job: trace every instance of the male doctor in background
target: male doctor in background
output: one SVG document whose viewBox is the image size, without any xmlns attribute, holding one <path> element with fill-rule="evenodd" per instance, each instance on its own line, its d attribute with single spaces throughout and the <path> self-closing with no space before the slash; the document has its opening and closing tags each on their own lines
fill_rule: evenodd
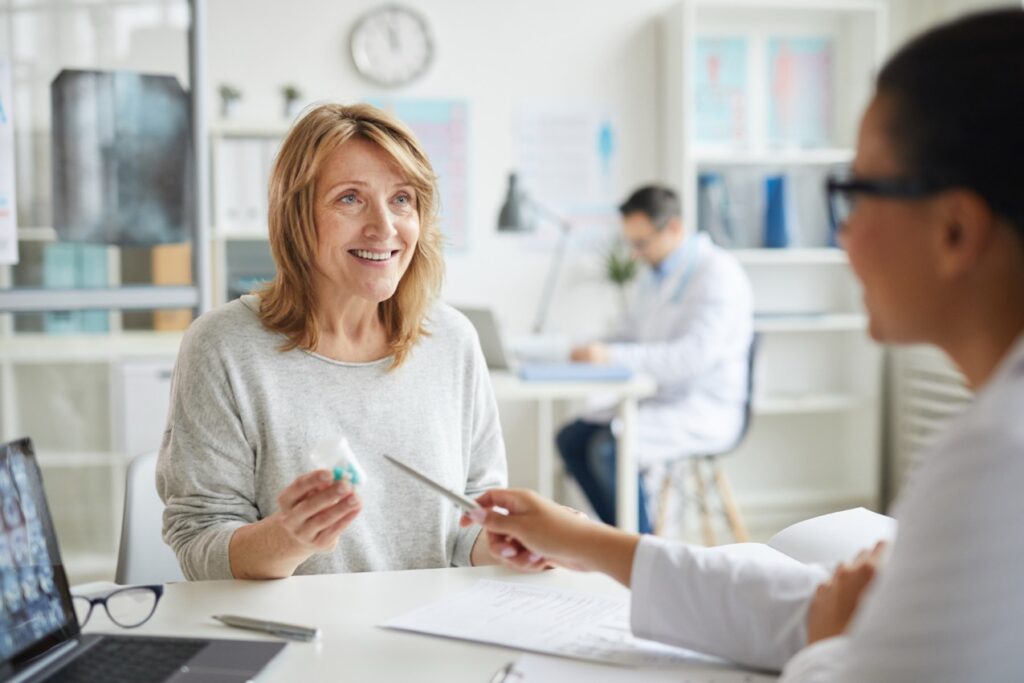
<svg viewBox="0 0 1024 683">
<path fill-rule="evenodd" d="M 736 441 L 742 426 L 747 387 L 748 358 L 753 332 L 752 292 L 749 281 L 735 257 L 713 244 L 706 234 L 696 234 L 682 224 L 680 199 L 672 189 L 653 185 L 637 189 L 619 208 L 623 218 L 623 232 L 637 258 L 649 266 L 638 282 L 633 299 L 616 332 L 600 342 L 572 349 L 573 361 L 618 364 L 657 379 L 658 393 L 641 402 L 638 410 L 637 449 L 640 470 L 646 473 L 671 459 L 728 449 Z M 607 410 L 587 415 L 561 428 L 556 441 L 563 459 L 602 521 L 615 524 L 615 445 L 613 411 Z M 639 531 L 651 532 L 645 483 L 640 477 Z"/>
</svg>

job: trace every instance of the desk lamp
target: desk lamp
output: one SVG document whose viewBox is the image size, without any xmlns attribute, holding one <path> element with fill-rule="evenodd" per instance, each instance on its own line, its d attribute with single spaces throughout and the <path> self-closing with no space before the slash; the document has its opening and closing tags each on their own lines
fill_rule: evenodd
<svg viewBox="0 0 1024 683">
<path fill-rule="evenodd" d="M 531 214 L 540 215 L 557 224 L 560 229 L 560 235 L 555 256 L 547 275 L 540 303 L 532 330 L 534 334 L 540 334 L 543 330 L 554 294 L 560 269 L 564 260 L 571 227 L 570 221 L 519 189 L 516 173 L 511 173 L 505 200 L 500 211 L 498 221 L 498 230 L 504 232 L 532 232 L 537 228 Z"/>
</svg>

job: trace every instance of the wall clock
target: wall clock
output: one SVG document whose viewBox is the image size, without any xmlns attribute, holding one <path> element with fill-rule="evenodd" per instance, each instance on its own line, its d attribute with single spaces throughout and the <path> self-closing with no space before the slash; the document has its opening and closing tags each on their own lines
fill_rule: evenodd
<svg viewBox="0 0 1024 683">
<path fill-rule="evenodd" d="M 428 26 L 422 15 L 409 8 L 396 5 L 387 5 L 370 11 L 358 20 L 350 34 L 350 49 L 354 65 L 361 75 L 380 85 L 389 86 L 404 85 L 420 77 L 432 63 L 434 52 L 433 40 Z"/>
</svg>

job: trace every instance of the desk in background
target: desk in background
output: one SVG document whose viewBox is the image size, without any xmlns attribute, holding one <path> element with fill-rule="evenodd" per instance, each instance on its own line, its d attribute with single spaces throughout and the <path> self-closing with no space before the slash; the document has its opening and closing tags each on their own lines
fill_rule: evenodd
<svg viewBox="0 0 1024 683">
<path fill-rule="evenodd" d="M 274 581 L 215 581 L 167 584 L 163 598 L 152 618 L 131 634 L 254 639 L 270 638 L 259 633 L 229 628 L 209 618 L 214 614 L 234 614 L 314 626 L 323 630 L 321 640 L 311 643 L 290 643 L 257 678 L 260 683 L 338 681 L 480 683 L 485 683 L 499 668 L 520 654 L 516 651 L 490 645 L 420 635 L 379 628 L 378 624 L 445 596 L 464 591 L 480 579 L 492 579 L 621 596 L 627 590 L 604 575 L 555 570 L 536 574 L 522 574 L 498 567 L 466 568 L 303 576 Z M 121 632 L 101 613 L 94 613 L 86 632 Z"/>
<path fill-rule="evenodd" d="M 538 491 L 547 498 L 553 497 L 555 468 L 554 453 L 555 426 L 553 422 L 553 403 L 559 400 L 586 399 L 596 395 L 614 396 L 618 402 L 617 409 L 622 431 L 617 438 L 616 490 L 616 511 L 617 527 L 636 533 L 638 526 L 638 472 L 635 453 L 636 408 L 638 400 L 654 394 L 658 386 L 651 378 L 641 375 L 620 381 L 525 381 L 509 371 L 491 371 L 491 378 L 497 401 L 537 401 L 537 431 Z"/>
</svg>

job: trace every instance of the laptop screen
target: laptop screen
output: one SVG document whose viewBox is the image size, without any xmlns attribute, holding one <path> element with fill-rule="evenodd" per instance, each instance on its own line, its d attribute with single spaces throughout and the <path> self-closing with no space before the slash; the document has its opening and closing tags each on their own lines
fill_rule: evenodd
<svg viewBox="0 0 1024 683">
<path fill-rule="evenodd" d="M 77 635 L 79 629 L 46 500 L 40 471 L 29 438 L 0 445 L 0 585 L 0 680 L 22 663 Z"/>
<path fill-rule="evenodd" d="M 485 361 L 489 369 L 504 370 L 510 369 L 510 359 L 506 350 L 493 313 L 489 308 L 483 308 L 457 307 L 457 310 L 467 317 L 476 330 Z"/>
</svg>

